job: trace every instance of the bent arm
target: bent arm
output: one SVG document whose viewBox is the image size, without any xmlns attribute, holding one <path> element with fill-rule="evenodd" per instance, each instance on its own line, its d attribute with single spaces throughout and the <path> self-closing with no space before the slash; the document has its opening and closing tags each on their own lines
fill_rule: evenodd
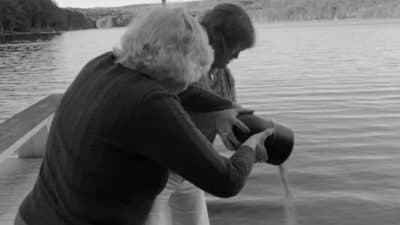
<svg viewBox="0 0 400 225">
<path fill-rule="evenodd" d="M 207 112 L 218 111 L 233 108 L 234 106 L 232 102 L 200 87 L 194 85 L 190 85 L 186 90 L 178 95 L 181 101 L 182 106 L 184 107 L 186 111 L 195 112 L 200 112 L 204 113 Z"/>
<path fill-rule="evenodd" d="M 141 154 L 172 170 L 202 189 L 211 194 L 221 197 L 230 197 L 236 195 L 242 188 L 252 168 L 255 158 L 254 150 L 246 146 L 241 147 L 235 154 L 228 159 L 219 155 L 208 140 L 195 126 L 190 120 L 188 116 L 177 100 L 172 97 L 162 97 L 158 96 L 148 100 L 142 104 L 136 119 L 141 121 L 140 124 L 146 124 L 139 128 L 142 135 L 145 148 L 139 150 Z"/>
</svg>

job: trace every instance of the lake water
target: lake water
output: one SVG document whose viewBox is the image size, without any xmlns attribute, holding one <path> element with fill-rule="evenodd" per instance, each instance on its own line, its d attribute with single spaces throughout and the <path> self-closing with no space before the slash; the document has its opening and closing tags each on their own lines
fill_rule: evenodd
<svg viewBox="0 0 400 225">
<path fill-rule="evenodd" d="M 299 219 L 300 225 L 400 225 L 400 21 L 384 21 L 309 22 L 305 23 L 257 24 L 257 46 L 243 54 L 230 66 L 236 78 L 239 102 L 256 110 L 258 114 L 274 119 L 294 129 L 296 136 L 296 144 L 293 154 L 286 164 Z M 42 41 L 0 44 L 0 121 L 5 120 L 34 102 L 52 93 L 63 92 L 86 62 L 99 54 L 116 46 L 124 29 L 110 29 L 67 32 L 50 40 Z M 267 165 L 257 165 L 242 193 L 235 198 L 222 200 L 208 196 L 212 224 L 225 224 L 274 225 L 285 224 L 285 193 L 280 183 L 277 168 Z"/>
</svg>

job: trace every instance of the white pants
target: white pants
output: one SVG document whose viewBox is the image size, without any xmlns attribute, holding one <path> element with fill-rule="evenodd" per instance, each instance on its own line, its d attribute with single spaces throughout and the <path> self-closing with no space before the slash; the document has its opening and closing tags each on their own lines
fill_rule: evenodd
<svg viewBox="0 0 400 225">
<path fill-rule="evenodd" d="M 153 207 L 149 215 L 146 225 L 210 225 L 209 220 L 204 192 L 189 182 L 185 180 L 180 176 L 172 172 L 170 172 L 167 184 L 163 191 L 157 196 L 154 202 Z"/>
</svg>

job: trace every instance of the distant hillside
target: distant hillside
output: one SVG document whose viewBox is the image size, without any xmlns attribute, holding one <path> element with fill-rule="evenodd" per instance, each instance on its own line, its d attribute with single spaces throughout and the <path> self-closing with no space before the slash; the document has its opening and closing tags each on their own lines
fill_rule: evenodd
<svg viewBox="0 0 400 225">
<path fill-rule="evenodd" d="M 67 9 L 62 9 L 57 6 L 53 0 L 0 0 L 0 34 L 4 33 L 23 32 L 39 32 L 59 30 L 84 29 L 89 28 L 95 28 L 95 22 L 92 20 L 87 18 L 81 13 Z"/>
<path fill-rule="evenodd" d="M 131 20 L 142 15 L 142 14 L 147 12 L 158 5 L 152 4 L 145 4 L 143 5 L 131 5 L 122 7 L 102 8 L 95 8 L 83 9 L 77 8 L 73 10 L 81 13 L 95 21 L 96 21 L 96 26 L 99 28 L 117 27 L 124 26 L 128 25 Z"/>
<path fill-rule="evenodd" d="M 281 21 L 321 20 L 343 19 L 354 18 L 362 19 L 371 18 L 400 18 L 400 0 L 229 0 L 207 0 L 203 1 L 178 3 L 167 3 L 168 6 L 175 7 L 182 7 L 188 9 L 192 14 L 197 15 L 201 14 L 207 9 L 211 8 L 218 3 L 229 2 L 241 5 L 251 16 L 256 21 L 264 21 L 268 22 Z M 145 13 L 158 5 L 150 4 L 145 5 L 133 5 L 122 7 L 108 8 L 74 9 L 95 20 L 98 28 L 110 27 L 125 26 L 133 19 Z"/>
</svg>

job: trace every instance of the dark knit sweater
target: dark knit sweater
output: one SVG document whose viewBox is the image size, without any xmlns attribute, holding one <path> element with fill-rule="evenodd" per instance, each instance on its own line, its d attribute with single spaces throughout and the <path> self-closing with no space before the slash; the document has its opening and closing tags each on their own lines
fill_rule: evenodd
<svg viewBox="0 0 400 225">
<path fill-rule="evenodd" d="M 202 133 L 193 124 L 176 96 L 170 93 L 156 82 L 145 75 L 125 68 L 115 63 L 111 52 L 95 58 L 85 66 L 66 92 L 57 110 L 50 130 L 46 152 L 38 177 L 33 189 L 20 206 L 21 217 L 30 225 L 106 225 L 143 225 L 155 198 L 165 186 L 168 176 L 168 170 L 172 170 L 210 194 L 222 197 L 234 196 L 242 188 L 254 162 L 254 151 L 246 147 L 242 147 L 229 159 L 220 156 Z M 213 97 L 193 86 L 190 91 L 182 99 L 196 100 L 190 93 L 198 95 L 200 100 L 182 105 L 194 112 L 198 108 L 211 110 L 223 101 L 204 101 L 206 106 L 196 105 L 201 99 Z"/>
</svg>

